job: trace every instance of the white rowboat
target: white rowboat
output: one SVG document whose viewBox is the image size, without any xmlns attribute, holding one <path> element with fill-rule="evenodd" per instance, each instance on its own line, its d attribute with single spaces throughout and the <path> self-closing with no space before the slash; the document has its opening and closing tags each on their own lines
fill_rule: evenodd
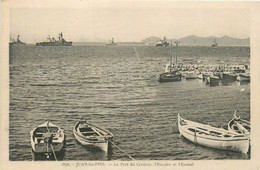
<svg viewBox="0 0 260 170">
<path fill-rule="evenodd" d="M 236 111 L 234 114 L 234 118 L 229 121 L 228 124 L 228 130 L 233 132 L 236 133 L 240 134 L 244 134 L 244 135 L 249 137 L 250 135 L 250 131 L 251 127 L 250 126 L 250 122 L 246 121 L 247 120 L 239 119 L 241 118 L 236 116 Z"/>
<path fill-rule="evenodd" d="M 75 125 L 73 131 L 74 135 L 78 142 L 82 144 L 83 145 L 91 147 L 98 148 L 106 152 L 108 152 L 109 144 L 109 140 L 110 142 L 113 138 L 113 134 L 110 132 L 106 130 L 91 124 L 87 123 L 86 121 L 80 120 Z"/>
<path fill-rule="evenodd" d="M 218 149 L 235 151 L 245 153 L 247 153 L 249 148 L 249 139 L 243 135 L 240 135 L 221 128 L 216 128 L 211 126 L 183 119 L 178 114 L 177 119 L 178 119 L 178 123 L 179 133 L 188 140 L 192 142 L 200 145 Z"/>
<path fill-rule="evenodd" d="M 46 122 L 40 125 L 35 128 L 30 132 L 31 138 L 31 144 L 32 148 L 35 153 L 50 153 L 62 151 L 61 150 L 65 142 L 65 135 L 63 130 L 59 127 L 48 121 L 46 121 Z"/>
</svg>

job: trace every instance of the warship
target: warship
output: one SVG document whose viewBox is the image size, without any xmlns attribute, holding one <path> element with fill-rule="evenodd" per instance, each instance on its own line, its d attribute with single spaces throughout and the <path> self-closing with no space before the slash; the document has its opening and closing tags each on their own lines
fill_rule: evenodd
<svg viewBox="0 0 260 170">
<path fill-rule="evenodd" d="M 213 48 L 217 48 L 218 44 L 216 40 L 216 38 L 212 43 L 211 47 Z"/>
<path fill-rule="evenodd" d="M 53 36 L 52 39 L 49 35 L 47 39 L 50 41 L 47 42 L 38 42 L 37 41 L 36 46 L 72 46 L 72 41 L 66 41 L 63 37 L 63 36 L 62 32 L 61 32 L 58 37 L 59 40 L 56 40 Z"/>
<path fill-rule="evenodd" d="M 111 43 L 105 44 L 108 45 L 118 45 L 114 42 L 114 38 L 112 38 Z"/>
<path fill-rule="evenodd" d="M 16 42 L 15 39 L 11 39 L 10 37 L 10 40 L 9 45 L 25 45 L 27 44 L 21 41 L 20 41 L 19 37 L 20 39 L 20 35 L 18 35 L 17 38 Z"/>
<path fill-rule="evenodd" d="M 169 46 L 169 44 L 166 40 L 166 37 L 164 37 L 164 39 L 159 41 L 159 42 L 156 43 L 156 47 L 165 47 Z"/>
</svg>

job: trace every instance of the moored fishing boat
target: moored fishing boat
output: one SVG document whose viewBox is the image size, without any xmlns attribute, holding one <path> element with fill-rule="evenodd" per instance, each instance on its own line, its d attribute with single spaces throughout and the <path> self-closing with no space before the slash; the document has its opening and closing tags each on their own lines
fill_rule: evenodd
<svg viewBox="0 0 260 170">
<path fill-rule="evenodd" d="M 181 81 L 181 75 L 178 69 L 176 68 L 173 68 L 172 59 L 172 44 L 171 42 L 170 51 L 170 63 L 168 64 L 166 64 L 166 68 L 164 73 L 160 74 L 159 78 L 159 82 L 166 82 Z M 177 51 L 176 54 L 176 66 L 177 68 L 177 62 L 178 64 L 177 59 Z M 177 50 L 178 42 L 176 42 L 176 52 Z"/>
<path fill-rule="evenodd" d="M 231 81 L 236 81 L 237 77 L 237 75 L 231 72 L 223 72 L 223 78 L 221 79 Z"/>
<path fill-rule="evenodd" d="M 85 120 L 79 120 L 75 125 L 73 131 L 74 135 L 78 142 L 82 144 L 83 145 L 91 147 L 98 148 L 106 152 L 108 152 L 109 144 L 110 142 L 113 138 L 113 134 L 110 132 L 106 130 L 96 126 L 92 124 L 87 123 Z"/>
<path fill-rule="evenodd" d="M 197 78 L 204 80 L 204 76 L 203 73 L 199 73 L 197 76 L 199 77 Z"/>
<path fill-rule="evenodd" d="M 250 75 L 248 74 L 240 74 L 237 76 L 237 80 L 241 82 L 249 82 L 250 80 Z"/>
<path fill-rule="evenodd" d="M 206 79 L 206 84 L 208 84 L 212 86 L 216 86 L 221 84 L 221 79 L 219 77 L 215 76 L 208 76 Z"/>
<path fill-rule="evenodd" d="M 44 153 L 51 154 L 56 152 L 60 152 L 64 145 L 65 141 L 65 136 L 64 132 L 61 128 L 54 124 L 48 121 L 47 121 L 33 129 L 30 133 L 31 137 L 31 142 L 32 150 L 36 153 Z"/>
<path fill-rule="evenodd" d="M 198 74 L 198 78 L 204 80 L 202 81 L 206 81 L 207 77 L 209 77 L 214 74 L 211 72 L 207 72 L 203 71 L 205 72 L 201 72 Z"/>
<path fill-rule="evenodd" d="M 198 74 L 196 72 L 192 71 L 187 71 L 185 72 L 184 73 L 184 77 L 187 79 L 197 79 L 198 78 Z"/>
<path fill-rule="evenodd" d="M 179 114 L 178 114 L 177 118 L 178 122 L 178 126 L 179 132 L 183 137 L 192 142 L 200 145 L 223 150 L 228 150 L 240 152 L 245 153 L 247 153 L 249 149 L 249 139 L 243 135 L 240 135 L 221 128 L 216 128 L 209 125 L 207 125 L 187 120 L 181 118 Z"/>
<path fill-rule="evenodd" d="M 177 72 L 179 71 L 171 71 L 173 72 L 164 73 L 160 74 L 159 81 L 160 82 L 168 82 L 181 81 L 181 74 Z"/>
<path fill-rule="evenodd" d="M 234 112 L 234 115 L 233 119 L 231 119 L 228 123 L 228 130 L 239 134 L 244 134 L 246 136 L 250 136 L 250 132 L 251 128 L 250 126 L 250 122 L 247 121 L 236 116 L 236 112 Z"/>
</svg>

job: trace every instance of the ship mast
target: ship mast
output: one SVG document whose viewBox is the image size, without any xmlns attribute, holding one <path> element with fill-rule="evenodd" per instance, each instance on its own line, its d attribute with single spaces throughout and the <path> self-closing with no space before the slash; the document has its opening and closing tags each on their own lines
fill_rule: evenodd
<svg viewBox="0 0 260 170">
<path fill-rule="evenodd" d="M 170 74 L 172 71 L 172 42 L 171 40 L 170 53 L 170 58 L 171 56 L 170 61 Z"/>
<path fill-rule="evenodd" d="M 19 38 L 20 36 L 19 34 L 17 37 L 17 42 L 20 42 Z"/>
<path fill-rule="evenodd" d="M 63 35 L 61 31 L 60 35 L 61 41 L 63 39 Z"/>
<path fill-rule="evenodd" d="M 177 51 L 178 45 L 180 42 L 181 41 L 175 41 L 176 47 L 175 55 L 176 57 L 176 67 L 178 63 L 177 55 Z"/>
</svg>

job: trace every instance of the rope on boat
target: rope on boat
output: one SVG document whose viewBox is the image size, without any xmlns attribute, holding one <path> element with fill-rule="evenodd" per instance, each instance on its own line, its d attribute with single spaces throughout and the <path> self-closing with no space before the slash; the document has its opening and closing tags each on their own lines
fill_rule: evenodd
<svg viewBox="0 0 260 170">
<path fill-rule="evenodd" d="M 33 161 L 35 161 L 35 156 L 33 150 L 31 150 L 32 160 Z"/>
<path fill-rule="evenodd" d="M 53 146 L 54 145 L 50 144 L 51 148 L 52 149 L 55 160 L 57 161 L 57 158 L 54 151 Z"/>
<path fill-rule="evenodd" d="M 130 156 L 130 155 L 120 148 L 114 143 L 110 140 L 108 138 L 107 140 L 112 144 L 118 149 L 122 152 L 132 160 L 136 160 L 134 158 Z"/>
<path fill-rule="evenodd" d="M 50 135 L 49 137 L 48 135 L 48 139 L 47 137 L 48 141 L 45 141 L 45 138 L 44 141 L 46 142 L 47 146 L 47 153 L 48 151 L 48 143 L 50 145 L 55 159 L 57 162 L 57 158 L 55 152 L 53 148 L 52 141 L 53 133 L 50 132 L 49 125 L 49 119 L 47 123 L 47 128 L 48 132 Z"/>
<path fill-rule="evenodd" d="M 177 130 L 178 131 L 177 127 L 176 129 L 178 119 L 176 119 L 173 125 L 173 131 Z M 177 133 L 177 132 L 176 131 L 176 133 Z"/>
</svg>

